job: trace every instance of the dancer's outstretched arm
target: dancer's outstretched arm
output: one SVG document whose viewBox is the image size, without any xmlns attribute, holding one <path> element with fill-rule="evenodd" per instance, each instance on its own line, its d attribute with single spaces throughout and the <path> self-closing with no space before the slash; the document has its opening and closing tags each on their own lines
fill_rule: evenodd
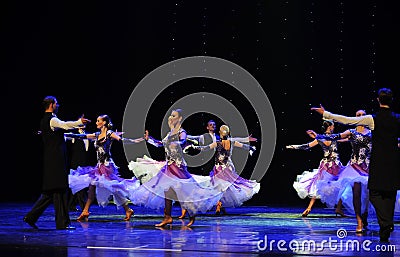
<svg viewBox="0 0 400 257">
<path fill-rule="evenodd" d="M 245 144 L 235 141 L 234 142 L 234 146 L 237 147 L 238 147 L 248 150 L 251 156 L 254 152 L 255 150 L 256 152 L 256 147 L 254 146 L 249 145 L 251 144 Z"/>
<path fill-rule="evenodd" d="M 68 133 L 64 133 L 64 135 L 66 138 L 83 139 L 95 139 L 96 137 L 97 136 L 93 133 L 89 134 L 80 134 Z"/>
<path fill-rule="evenodd" d="M 341 133 L 333 134 L 329 135 L 323 134 L 319 134 L 312 130 L 307 130 L 306 133 L 312 138 L 319 139 L 323 139 L 333 141 L 343 142 L 347 142 L 351 135 L 352 134 L 350 130 L 347 130 Z"/>
<path fill-rule="evenodd" d="M 67 139 L 87 139 L 87 134 L 76 134 L 72 133 L 68 132 L 70 133 L 64 133 L 64 137 Z"/>
<path fill-rule="evenodd" d="M 307 135 L 308 133 L 310 137 L 317 139 L 323 139 L 331 141 L 336 141 L 343 142 L 348 141 L 345 139 L 347 139 L 351 136 L 351 132 L 350 130 L 346 130 L 345 132 L 333 134 L 327 135 L 329 134 L 317 134 L 315 131 L 311 130 L 307 130 Z"/>
<path fill-rule="evenodd" d="M 249 136 L 245 137 L 232 137 L 231 139 L 232 141 L 245 143 L 252 142 L 257 142 L 257 138 L 252 137 L 251 133 Z"/>
<path fill-rule="evenodd" d="M 214 142 L 210 144 L 205 146 L 197 146 L 196 144 L 196 146 L 192 144 L 187 146 L 183 149 L 184 153 L 187 153 L 188 149 L 190 149 L 190 148 L 202 151 L 206 151 L 216 148 L 217 144 L 218 143 Z"/>
<path fill-rule="evenodd" d="M 129 143 L 135 143 L 133 144 L 139 143 L 145 140 L 143 137 L 141 137 L 139 138 L 134 139 L 128 138 L 122 138 L 122 139 L 124 143 L 124 144 Z"/>
<path fill-rule="evenodd" d="M 324 117 L 322 118 L 331 119 L 342 124 L 353 125 L 362 125 L 367 126 L 372 130 L 374 130 L 374 123 L 373 116 L 371 115 L 365 115 L 357 117 L 350 117 L 331 113 L 325 110 L 323 106 L 321 104 L 320 107 L 311 107 L 311 110 L 316 112 L 322 115 Z"/>
<path fill-rule="evenodd" d="M 149 135 L 148 130 L 146 130 L 144 135 L 144 139 L 149 143 L 157 147 L 162 147 L 163 145 L 161 141 L 156 139 L 155 139 Z"/>
<path fill-rule="evenodd" d="M 286 148 L 289 149 L 303 150 L 307 150 L 314 146 L 318 145 L 318 141 L 316 139 L 312 141 L 311 142 L 299 145 L 287 145 Z"/>
<path fill-rule="evenodd" d="M 189 141 L 196 145 L 200 144 L 204 144 L 204 136 L 202 135 L 192 136 L 194 135 L 187 135 L 187 141 Z"/>
</svg>

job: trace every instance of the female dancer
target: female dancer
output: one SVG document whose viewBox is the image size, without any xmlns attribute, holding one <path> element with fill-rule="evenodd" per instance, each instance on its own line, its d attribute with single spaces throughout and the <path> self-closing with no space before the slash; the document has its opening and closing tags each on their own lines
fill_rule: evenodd
<svg viewBox="0 0 400 257">
<path fill-rule="evenodd" d="M 248 180 L 241 177 L 236 173 L 234 165 L 231 158 L 233 149 L 234 147 L 238 147 L 249 150 L 251 155 L 257 148 L 248 144 L 244 144 L 234 140 L 230 136 L 230 128 L 226 125 L 222 125 L 220 128 L 219 133 L 221 140 L 217 141 L 205 146 L 198 146 L 190 145 L 184 148 L 184 152 L 189 148 L 197 149 L 204 151 L 215 149 L 215 164 L 209 176 L 209 183 L 223 192 L 222 198 L 217 202 L 217 214 L 221 211 L 222 204 L 226 207 L 236 207 L 241 206 L 244 202 L 248 200 L 255 194 L 259 192 L 260 188 L 260 184 L 254 180 Z M 178 218 L 182 218 L 186 215 L 184 209 L 182 215 Z M 204 179 L 198 179 L 203 184 L 205 183 Z M 204 176 L 195 176 L 196 179 Z"/>
<path fill-rule="evenodd" d="M 93 139 L 97 155 L 98 164 L 94 167 L 89 166 L 83 167 L 79 167 L 75 170 L 70 170 L 69 183 L 71 189 L 74 194 L 84 188 L 89 186 L 88 193 L 88 197 L 84 208 L 77 221 L 88 220 L 89 214 L 89 209 L 96 195 L 98 204 L 104 207 L 109 203 L 109 197 L 112 196 L 117 207 L 123 206 L 126 214 L 124 220 L 129 221 L 134 212 L 128 205 L 129 200 L 128 197 L 130 193 L 138 188 L 140 184 L 136 178 L 128 179 L 121 178 L 118 171 L 118 168 L 111 157 L 111 145 L 114 140 L 121 141 L 122 139 L 117 132 L 112 131 L 112 124 L 109 115 L 100 115 L 96 121 L 96 126 L 101 131 L 91 134 L 68 134 L 69 137 Z M 143 141 L 143 137 L 136 139 L 126 139 L 132 142 L 137 143 Z"/>
<path fill-rule="evenodd" d="M 285 148 L 292 149 L 297 149 L 306 150 L 317 145 L 321 146 L 324 153 L 324 156 L 320 162 L 319 167 L 312 172 L 306 171 L 301 175 L 297 176 L 297 180 L 292 184 L 301 199 L 303 199 L 308 196 L 310 199 L 309 205 L 301 216 L 306 217 L 310 212 L 316 200 L 321 198 L 316 186 L 318 181 L 323 180 L 330 181 L 337 180 L 339 175 L 343 169 L 343 165 L 340 161 L 337 149 L 337 141 L 330 141 L 322 139 L 316 139 L 308 143 L 300 145 L 289 145 Z M 334 130 L 334 125 L 333 121 L 327 120 L 323 121 L 322 129 L 325 134 L 330 135 Z M 342 210 L 342 201 L 339 200 L 336 208 L 335 213 L 340 215 L 345 216 Z"/>
<path fill-rule="evenodd" d="M 368 208 L 369 204 L 367 184 L 368 184 L 368 174 L 369 170 L 370 154 L 372 146 L 372 133 L 368 128 L 362 125 L 358 125 L 355 129 L 349 129 L 339 134 L 325 135 L 318 135 L 312 130 L 306 131 L 312 138 L 323 138 L 329 140 L 348 139 L 352 146 L 352 152 L 350 160 L 340 175 L 337 181 L 320 181 L 317 185 L 317 189 L 321 197 L 321 201 L 325 203 L 329 206 L 333 206 L 340 199 L 342 200 L 345 207 L 355 213 L 357 222 L 356 233 L 363 233 L 363 229 L 367 227 Z M 357 117 L 366 115 L 365 110 L 359 110 L 355 113 Z"/>
<path fill-rule="evenodd" d="M 171 211 L 173 202 L 178 201 L 183 209 L 187 209 L 190 216 L 190 222 L 185 226 L 190 227 L 195 222 L 195 215 L 199 212 L 205 212 L 213 207 L 221 197 L 221 193 L 217 190 L 210 187 L 203 187 L 194 179 L 187 169 L 186 161 L 184 160 L 182 148 L 186 143 L 186 131 L 180 126 L 183 118 L 181 109 L 177 109 L 172 111 L 168 119 L 168 123 L 170 131 L 162 141 L 157 140 L 150 136 L 146 130 L 145 138 L 147 142 L 157 147 L 164 147 L 166 159 L 165 164 L 159 172 L 133 192 L 130 198 L 133 204 L 139 205 L 143 205 L 150 208 L 157 209 L 164 207 L 164 217 L 161 223 L 154 225 L 159 228 L 172 223 Z"/>
</svg>

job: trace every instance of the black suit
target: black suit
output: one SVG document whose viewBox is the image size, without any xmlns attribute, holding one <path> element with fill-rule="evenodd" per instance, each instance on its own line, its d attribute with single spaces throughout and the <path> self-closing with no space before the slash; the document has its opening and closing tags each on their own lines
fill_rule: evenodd
<svg viewBox="0 0 400 257">
<path fill-rule="evenodd" d="M 64 129 L 58 129 L 53 131 L 50 126 L 50 121 L 53 116 L 51 112 L 46 112 L 43 117 L 40 124 L 41 132 L 43 143 L 44 158 L 43 161 L 43 169 L 42 194 L 29 212 L 25 217 L 25 221 L 29 223 L 35 223 L 50 204 L 54 204 L 56 228 L 58 229 L 62 229 L 70 225 L 70 220 L 67 205 L 67 197 L 66 193 L 68 188 L 68 172 L 66 144 L 64 138 Z"/>
<path fill-rule="evenodd" d="M 73 169 L 77 169 L 78 166 L 84 167 L 85 166 L 95 165 L 96 163 L 96 154 L 94 151 L 93 143 L 89 141 L 88 142 L 88 148 L 86 151 L 86 146 L 84 140 L 89 140 L 87 139 L 72 139 L 68 144 L 68 149 L 70 154 L 69 156 L 70 164 L 70 168 Z"/>
<path fill-rule="evenodd" d="M 202 175 L 208 176 L 211 171 L 212 171 L 215 164 L 215 159 L 213 156 L 208 162 L 201 166 L 201 171 Z M 212 144 L 214 141 L 214 140 L 210 133 L 206 133 L 202 135 L 204 139 L 204 144 L 201 145 L 205 146 Z M 220 141 L 220 139 L 219 135 L 215 134 L 216 142 Z M 205 158 L 207 157 L 209 157 L 205 154 L 210 155 L 206 152 L 202 152 L 199 154 L 203 154 Z"/>
<path fill-rule="evenodd" d="M 374 120 L 374 128 L 372 136 L 372 145 L 371 158 L 369 168 L 369 176 L 368 187 L 370 191 L 370 200 L 376 210 L 378 221 L 381 231 L 381 235 L 385 233 L 389 234 L 393 229 L 393 221 L 395 204 L 397 192 L 400 188 L 400 151 L 397 144 L 397 141 L 400 134 L 400 114 L 396 114 L 387 108 L 380 108 L 379 112 L 373 116 Z"/>
</svg>

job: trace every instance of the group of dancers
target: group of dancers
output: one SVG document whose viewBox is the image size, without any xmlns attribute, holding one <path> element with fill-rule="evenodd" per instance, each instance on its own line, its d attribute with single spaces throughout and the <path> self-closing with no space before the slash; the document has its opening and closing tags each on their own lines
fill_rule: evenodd
<svg viewBox="0 0 400 257">
<path fill-rule="evenodd" d="M 173 202 L 178 202 L 182 209 L 181 219 L 188 213 L 190 220 L 186 227 L 193 225 L 197 214 L 206 212 L 215 206 L 238 207 L 248 200 L 260 190 L 260 183 L 254 180 L 244 179 L 237 174 L 231 158 L 233 148 L 238 147 L 247 150 L 251 153 L 257 149 L 248 142 L 257 140 L 250 136 L 243 138 L 231 138 L 230 129 L 226 124 L 220 127 L 218 140 L 214 139 L 210 144 L 196 145 L 193 140 L 188 140 L 187 132 L 182 128 L 183 115 L 181 109 L 174 109 L 168 118 L 169 132 L 162 140 L 158 140 L 149 135 L 147 130 L 143 137 L 135 139 L 124 138 L 121 133 L 112 130 L 112 123 L 110 117 L 106 115 L 99 116 L 96 121 L 98 132 L 90 134 L 75 134 L 69 133 L 68 137 L 83 139 L 93 139 L 97 155 L 97 164 L 93 166 L 79 167 L 70 171 L 69 178 L 69 186 L 73 194 L 88 187 L 88 198 L 84 208 L 77 219 L 79 221 L 87 221 L 90 215 L 89 209 L 95 198 L 100 206 L 108 205 L 111 196 L 118 209 L 122 206 L 125 212 L 125 221 L 129 221 L 134 213 L 128 204 L 130 202 L 135 205 L 164 210 L 164 217 L 162 221 L 154 226 L 162 227 L 173 222 L 171 214 Z M 119 174 L 118 169 L 111 156 L 111 146 L 113 141 L 127 141 L 134 143 L 146 142 L 157 147 L 163 147 L 165 152 L 165 160 L 160 161 L 144 156 L 130 162 L 128 166 L 134 176 L 130 179 L 122 178 Z M 214 166 L 207 176 L 194 175 L 189 172 L 184 156 L 191 148 L 200 151 L 215 151 L 214 157 L 215 159 Z"/>
<path fill-rule="evenodd" d="M 96 197 L 99 204 L 103 206 L 107 205 L 111 196 L 118 207 L 122 206 L 126 214 L 124 220 L 129 221 L 134 213 L 128 203 L 164 210 L 164 219 L 155 226 L 164 226 L 172 223 L 171 211 L 173 202 L 179 202 L 182 209 L 181 219 L 188 213 L 190 217 L 189 227 L 194 223 L 196 214 L 207 211 L 214 206 L 240 206 L 260 190 L 260 183 L 242 178 L 236 172 L 231 157 L 233 147 L 246 148 L 251 155 L 256 149 L 248 143 L 255 140 L 251 136 L 244 138 L 231 138 L 229 126 L 223 125 L 219 129 L 220 139 L 214 134 L 215 123 L 209 122 L 207 126 L 211 133 L 206 137 L 189 136 L 182 127 L 182 113 L 180 109 L 173 110 L 168 119 L 169 131 L 163 140 L 156 140 L 146 132 L 143 138 L 131 139 L 123 138 L 121 133 L 112 130 L 111 119 L 106 115 L 98 116 L 96 123 L 98 132 L 90 134 L 71 134 L 65 135 L 64 131 L 72 129 L 91 121 L 82 116 L 76 121 L 62 121 L 56 116 L 59 105 L 55 96 L 46 96 L 43 100 L 44 114 L 40 124 L 40 130 L 44 147 L 42 193 L 29 212 L 24 216 L 23 221 L 37 230 L 36 222 L 50 203 L 54 202 L 56 229 L 72 229 L 65 202 L 66 196 L 65 192 L 69 187 L 74 194 L 88 187 L 88 198 L 78 220 L 88 220 L 90 214 L 89 208 Z M 378 221 L 380 242 L 388 242 L 391 233 L 394 229 L 394 212 L 400 210 L 400 190 L 399 159 L 400 139 L 399 135 L 400 115 L 392 111 L 393 93 L 389 88 L 382 88 L 377 91 L 378 95 L 379 111 L 371 116 L 362 110 L 357 111 L 356 117 L 349 117 L 328 112 L 322 106 L 310 108 L 324 118 L 322 134 L 309 130 L 308 135 L 314 139 L 310 142 L 300 145 L 288 145 L 287 149 L 301 149 L 305 150 L 318 145 L 322 147 L 323 155 L 318 168 L 299 175 L 293 186 L 301 198 L 310 197 L 309 205 L 301 215 L 307 218 L 317 198 L 331 207 L 336 206 L 335 213 L 344 217 L 342 206 L 355 213 L 357 222 L 356 233 L 363 233 L 368 225 L 368 213 L 375 212 Z M 164 148 L 165 160 L 157 161 L 145 156 L 138 158 L 128 164 L 134 175 L 131 179 L 121 178 L 117 167 L 111 157 L 111 146 L 113 141 L 124 141 L 135 143 L 144 141 L 155 146 Z M 92 139 L 97 153 L 97 165 L 80 167 L 71 170 L 68 178 L 65 136 L 72 138 Z M 210 173 L 205 176 L 192 175 L 189 171 L 183 154 L 191 148 L 203 151 L 215 151 L 215 161 Z M 340 161 L 337 144 L 348 140 L 352 146 L 352 153 L 348 163 L 344 166 Z M 334 135 L 334 122 L 357 126 Z M 188 139 L 198 138 L 204 144 L 198 145 L 190 144 Z"/>
<path fill-rule="evenodd" d="M 336 207 L 335 212 L 337 215 L 346 216 L 342 209 L 343 204 L 348 211 L 355 214 L 357 223 L 356 233 L 362 233 L 367 229 L 368 223 L 367 218 L 369 209 L 374 208 L 369 204 L 368 189 L 368 179 L 370 158 L 372 147 L 372 132 L 366 126 L 360 125 L 337 134 L 333 134 L 334 130 L 334 124 L 333 120 L 323 120 L 322 130 L 322 134 L 318 134 L 312 130 L 308 130 L 307 134 L 315 140 L 301 145 L 288 145 L 287 149 L 301 149 L 306 150 L 317 145 L 321 145 L 323 152 L 323 158 L 321 159 L 319 167 L 311 172 L 306 171 L 299 175 L 293 185 L 299 197 L 303 199 L 309 197 L 310 201 L 308 206 L 302 214 L 303 218 L 309 214 L 316 199 L 319 199 L 329 207 Z M 337 142 L 350 142 L 352 147 L 352 153 L 347 165 L 343 165 L 339 157 Z M 359 110 L 355 113 L 357 117 L 366 115 L 365 110 Z"/>
</svg>

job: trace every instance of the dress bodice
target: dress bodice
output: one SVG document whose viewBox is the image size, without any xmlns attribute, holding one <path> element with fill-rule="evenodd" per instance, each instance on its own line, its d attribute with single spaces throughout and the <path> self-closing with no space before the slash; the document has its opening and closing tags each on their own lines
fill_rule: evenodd
<svg viewBox="0 0 400 257">
<path fill-rule="evenodd" d="M 175 163 L 179 166 L 182 165 L 187 166 L 186 162 L 183 157 L 183 153 L 182 146 L 180 142 L 181 141 L 180 137 L 181 133 L 186 132 L 185 130 L 181 128 L 176 134 L 172 135 L 171 136 L 170 131 L 162 141 L 164 148 L 165 152 L 166 160 L 168 164 Z"/>
<path fill-rule="evenodd" d="M 322 148 L 323 152 L 323 160 L 327 162 L 334 162 L 339 161 L 339 156 L 338 152 L 337 143 L 336 141 L 331 141 L 331 144 L 328 146 L 324 144 L 325 141 L 329 141 L 330 140 L 321 139 L 317 139 L 318 143 Z"/>
<path fill-rule="evenodd" d="M 367 132 L 369 133 L 363 134 L 359 132 L 354 129 L 350 129 L 351 134 L 350 139 L 350 140 L 352 147 L 352 153 L 351 158 L 350 160 L 351 164 L 360 164 L 364 162 L 367 164 L 369 164 L 370 155 L 372 146 L 372 133 L 371 131 Z"/>
<path fill-rule="evenodd" d="M 99 138 L 100 132 L 95 132 L 96 138 L 94 144 L 97 155 L 97 159 L 98 163 L 103 163 L 111 161 L 111 147 L 113 140 L 114 139 L 110 136 L 113 132 L 114 131 L 108 130 L 105 137 Z"/>
<path fill-rule="evenodd" d="M 233 146 L 234 142 L 229 139 L 226 139 L 230 141 L 230 145 L 229 149 L 225 149 L 223 145 L 222 141 L 217 141 L 217 145 L 215 153 L 215 164 L 218 165 L 232 165 L 231 157 L 232 153 Z"/>
</svg>

